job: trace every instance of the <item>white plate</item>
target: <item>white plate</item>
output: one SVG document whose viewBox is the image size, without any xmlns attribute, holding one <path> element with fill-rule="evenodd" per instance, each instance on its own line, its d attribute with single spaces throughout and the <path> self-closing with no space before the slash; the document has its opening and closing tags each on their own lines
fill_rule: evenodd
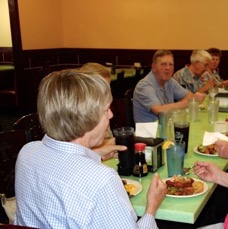
<svg viewBox="0 0 228 229">
<path fill-rule="evenodd" d="M 142 191 L 142 187 L 141 183 L 140 183 L 137 181 L 129 179 L 121 178 L 121 179 L 126 181 L 128 183 L 126 184 L 131 184 L 135 185 L 136 189 L 135 193 L 131 194 L 133 195 L 136 195 L 140 193 Z"/>
<path fill-rule="evenodd" d="M 193 148 L 193 151 L 197 154 L 205 156 L 214 157 L 218 157 L 219 156 L 218 153 L 214 154 L 208 154 L 202 153 L 198 151 L 198 146 L 200 145 L 196 146 Z"/>
<path fill-rule="evenodd" d="M 203 181 L 195 178 L 191 178 L 195 181 L 199 181 L 203 183 L 204 187 L 202 192 L 190 195 L 184 195 L 180 196 L 176 195 L 171 195 L 167 194 L 165 195 L 169 197 L 180 198 L 189 198 L 201 195 L 205 193 L 205 191 L 206 193 L 208 189 L 208 185 Z M 168 180 L 170 180 L 170 178 L 164 178 L 166 179 L 162 179 L 164 183 Z"/>
</svg>

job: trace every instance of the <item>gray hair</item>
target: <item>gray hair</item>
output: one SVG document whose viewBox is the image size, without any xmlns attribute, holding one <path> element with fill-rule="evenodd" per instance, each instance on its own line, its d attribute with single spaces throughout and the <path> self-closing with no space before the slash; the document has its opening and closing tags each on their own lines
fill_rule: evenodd
<svg viewBox="0 0 228 229">
<path fill-rule="evenodd" d="M 212 59 L 211 55 L 206 51 L 204 50 L 194 50 L 191 55 L 190 60 L 191 63 L 200 62 L 210 62 Z"/>
<path fill-rule="evenodd" d="M 96 127 L 104 113 L 105 107 L 112 101 L 112 97 L 110 87 L 106 81 L 101 76 L 97 75 L 95 78 L 93 74 L 79 72 L 81 71 L 69 69 L 56 72 L 54 72 L 46 76 L 41 82 L 39 88 L 37 107 L 38 112 L 41 124 L 48 136 L 61 141 L 71 141 L 83 136 L 85 133 L 90 131 Z"/>
<path fill-rule="evenodd" d="M 152 61 L 154 62 L 152 63 L 156 63 L 157 59 L 157 58 L 162 57 L 168 55 L 174 56 L 173 55 L 173 54 L 170 50 L 162 49 L 163 50 L 158 50 L 154 53 Z"/>
</svg>

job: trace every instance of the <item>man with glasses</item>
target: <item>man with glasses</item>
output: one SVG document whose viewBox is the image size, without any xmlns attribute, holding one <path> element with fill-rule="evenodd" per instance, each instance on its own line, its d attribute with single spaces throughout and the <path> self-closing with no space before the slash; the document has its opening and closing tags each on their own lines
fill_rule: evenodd
<svg viewBox="0 0 228 229">
<path fill-rule="evenodd" d="M 155 52 L 153 58 L 152 69 L 143 79 L 138 82 L 134 91 L 133 100 L 133 107 L 134 119 L 135 123 L 150 122 L 156 121 L 158 118 L 158 113 L 162 112 L 166 112 L 167 110 L 175 108 L 180 109 L 186 108 L 188 105 L 188 101 L 194 94 L 188 91 L 180 85 L 177 81 L 172 78 L 172 76 L 174 69 L 174 60 L 172 52 L 169 50 L 159 50 Z M 195 96 L 201 101 L 203 101 L 205 95 L 196 92 Z"/>
<path fill-rule="evenodd" d="M 202 76 L 203 74 L 208 68 L 211 62 L 212 58 L 210 54 L 207 51 L 203 50 L 194 50 L 191 55 L 190 60 L 191 64 L 187 65 L 183 68 L 177 71 L 173 76 L 174 80 L 175 79 L 183 86 L 189 91 L 193 93 L 197 92 L 208 93 L 209 89 L 215 85 L 216 84 L 215 80 L 209 77 L 203 77 L 204 79 L 202 80 Z"/>
</svg>

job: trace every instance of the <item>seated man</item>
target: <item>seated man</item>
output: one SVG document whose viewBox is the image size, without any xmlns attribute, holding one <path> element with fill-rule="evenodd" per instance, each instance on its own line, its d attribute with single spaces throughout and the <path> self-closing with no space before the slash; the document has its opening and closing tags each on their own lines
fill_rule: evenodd
<svg viewBox="0 0 228 229">
<path fill-rule="evenodd" d="M 194 50 L 191 55 L 190 60 L 191 64 L 187 65 L 183 68 L 174 73 L 173 78 L 175 79 L 183 86 L 189 91 L 193 93 L 197 92 L 208 93 L 209 89 L 215 85 L 216 83 L 214 79 L 210 79 L 209 77 L 202 80 L 201 77 L 203 74 L 207 69 L 212 59 L 211 55 L 206 51 L 204 50 Z"/>
<path fill-rule="evenodd" d="M 205 96 L 205 95 L 201 93 L 196 93 L 195 95 L 182 87 L 177 81 L 172 78 L 172 76 L 174 69 L 174 60 L 172 52 L 168 50 L 159 50 L 155 52 L 153 58 L 152 69 L 143 79 L 138 82 L 134 91 L 133 100 L 133 107 L 134 119 L 135 123 L 146 122 L 152 122 L 157 120 L 158 112 L 165 112 L 170 109 L 176 108 L 180 109 L 188 107 L 188 100 L 194 96 L 196 96 L 202 102 Z"/>
<path fill-rule="evenodd" d="M 166 194 L 166 186 L 156 173 L 147 192 L 147 204 L 145 208 L 145 215 L 138 220 L 122 182 L 117 172 L 113 169 L 101 163 L 101 159 L 105 152 L 93 152 L 92 148 L 102 143 L 112 115 L 110 108 L 112 97 L 109 84 L 100 76 L 95 76 L 91 73 L 86 73 L 79 70 L 64 70 L 51 73 L 42 80 L 39 88 L 37 108 L 41 124 L 46 133 L 42 141 L 30 142 L 22 148 L 18 156 L 16 166 L 15 189 L 17 201 L 17 206 L 15 224 L 45 229 L 54 228 L 157 228 L 154 216 L 159 206 Z"/>
</svg>

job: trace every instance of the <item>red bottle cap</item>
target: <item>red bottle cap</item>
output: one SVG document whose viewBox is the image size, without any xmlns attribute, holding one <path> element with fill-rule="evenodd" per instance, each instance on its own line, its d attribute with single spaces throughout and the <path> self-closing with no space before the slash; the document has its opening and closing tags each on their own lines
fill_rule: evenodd
<svg viewBox="0 0 228 229">
<path fill-rule="evenodd" d="M 135 150 L 136 151 L 144 151 L 146 146 L 146 144 L 144 143 L 136 143 L 134 144 Z"/>
</svg>

